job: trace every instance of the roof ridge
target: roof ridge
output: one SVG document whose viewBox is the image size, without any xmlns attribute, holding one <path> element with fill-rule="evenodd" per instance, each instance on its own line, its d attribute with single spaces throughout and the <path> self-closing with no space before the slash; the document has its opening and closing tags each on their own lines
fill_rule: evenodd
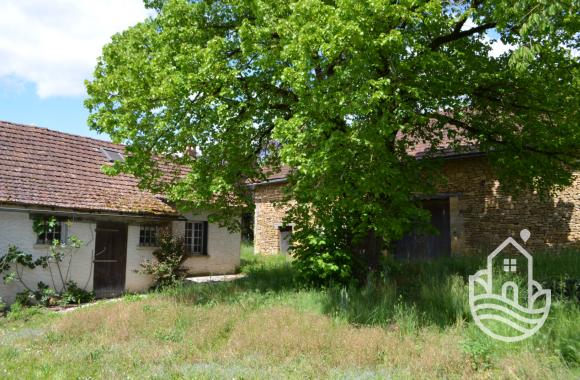
<svg viewBox="0 0 580 380">
<path fill-rule="evenodd" d="M 126 146 L 124 144 L 120 144 L 92 137 L 84 136 L 67 132 L 60 131 L 48 128 L 30 124 L 17 123 L 9 121 L 4 120 L 0 120 L 0 125 L 5 124 L 17 127 L 31 128 L 36 129 L 42 131 L 46 131 L 61 135 L 70 136 L 75 138 L 79 138 L 96 142 L 109 144 L 122 147 L 124 148 Z"/>
</svg>

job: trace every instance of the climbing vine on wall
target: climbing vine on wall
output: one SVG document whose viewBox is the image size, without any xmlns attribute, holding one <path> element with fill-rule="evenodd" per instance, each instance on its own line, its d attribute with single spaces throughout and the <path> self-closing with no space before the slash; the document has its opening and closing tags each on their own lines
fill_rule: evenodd
<svg viewBox="0 0 580 380">
<path fill-rule="evenodd" d="M 18 302 L 27 303 L 34 298 L 41 303 L 50 304 L 62 299 L 66 303 L 86 302 L 92 298 L 92 294 L 80 288 L 70 279 L 72 259 L 84 242 L 76 236 L 72 235 L 63 240 L 53 239 L 50 243 L 47 254 L 35 257 L 14 245 L 10 245 L 7 252 L 0 257 L 0 273 L 5 284 L 16 281 L 22 285 L 26 290 L 17 297 Z M 39 217 L 34 219 L 32 228 L 37 236 L 47 236 L 57 228 L 59 222 L 55 216 Z M 24 274 L 25 270 L 45 269 L 50 273 L 51 287 L 41 282 L 37 284 L 37 290 L 33 290 L 32 286 L 25 281 Z"/>
<path fill-rule="evenodd" d="M 33 219 L 33 231 L 38 235 L 46 234 L 50 232 L 56 228 L 59 222 L 58 222 L 57 218 L 53 216 L 47 217 L 37 217 Z"/>
</svg>

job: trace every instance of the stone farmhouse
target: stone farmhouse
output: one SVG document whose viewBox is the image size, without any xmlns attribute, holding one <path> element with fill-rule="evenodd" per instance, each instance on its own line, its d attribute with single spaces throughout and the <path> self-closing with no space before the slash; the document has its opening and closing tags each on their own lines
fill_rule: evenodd
<svg viewBox="0 0 580 380">
<path fill-rule="evenodd" d="M 542 200 L 536 193 L 517 196 L 503 193 L 485 155 L 476 151 L 459 153 L 445 148 L 439 154 L 444 160 L 443 171 L 448 183 L 435 194 L 421 198 L 424 207 L 432 213 L 431 222 L 439 232 L 436 236 L 410 233 L 394 244 L 393 253 L 400 258 L 423 258 L 483 252 L 489 253 L 508 236 L 518 234 L 524 227 L 531 231 L 532 235 L 526 246 L 536 251 L 551 248 L 564 248 L 580 244 L 580 177 L 576 175 L 573 184 L 549 200 Z M 291 226 L 282 226 L 287 206 L 277 203 L 282 200 L 285 183 L 290 168 L 283 168 L 280 172 L 272 175 L 265 181 L 254 185 L 255 214 L 254 219 L 255 252 L 274 254 L 287 251 Z M 417 144 L 411 153 L 418 159 L 424 157 L 430 147 L 425 144 Z"/>
</svg>

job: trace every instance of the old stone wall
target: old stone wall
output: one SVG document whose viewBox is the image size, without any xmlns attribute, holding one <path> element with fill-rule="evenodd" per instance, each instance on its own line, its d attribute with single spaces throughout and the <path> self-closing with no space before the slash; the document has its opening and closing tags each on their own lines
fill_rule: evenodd
<svg viewBox="0 0 580 380">
<path fill-rule="evenodd" d="M 444 167 L 444 172 L 448 184 L 441 186 L 441 193 L 450 193 L 451 205 L 451 239 L 457 253 L 487 252 L 498 245 L 509 236 L 518 237 L 520 230 L 527 228 L 532 234 L 526 246 L 534 250 L 571 247 L 580 244 L 580 179 L 577 174 L 573 184 L 549 199 L 541 199 L 537 194 L 525 193 L 514 196 L 501 186 L 484 157 L 447 161 Z"/>
<path fill-rule="evenodd" d="M 280 248 L 279 233 L 279 227 L 281 226 L 288 207 L 277 203 L 281 201 L 283 197 L 283 184 L 267 184 L 256 186 L 254 193 L 255 208 L 254 229 L 254 248 L 256 252 L 264 254 L 274 254 L 278 253 Z"/>
<path fill-rule="evenodd" d="M 509 236 L 517 237 L 521 229 L 527 228 L 531 233 L 531 237 L 526 246 L 535 251 L 554 248 L 562 248 L 580 245 L 580 176 L 576 176 L 573 185 L 558 193 L 554 198 L 542 200 L 537 194 L 529 194 L 511 195 L 500 186 L 485 157 L 472 158 L 452 159 L 445 162 L 443 172 L 447 180 L 435 195 L 439 197 L 448 197 L 450 201 L 451 248 L 453 254 L 467 254 L 479 252 L 489 252 Z M 255 246 L 256 252 L 271 254 L 279 252 L 279 229 L 287 208 L 283 206 L 276 206 L 276 201 L 281 201 L 283 184 L 268 184 L 255 187 Z"/>
</svg>

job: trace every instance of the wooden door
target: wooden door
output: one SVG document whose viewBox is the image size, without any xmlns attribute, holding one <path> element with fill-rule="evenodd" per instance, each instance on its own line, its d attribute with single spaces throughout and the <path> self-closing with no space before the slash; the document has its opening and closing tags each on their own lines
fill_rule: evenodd
<svg viewBox="0 0 580 380">
<path fill-rule="evenodd" d="M 97 223 L 95 248 L 93 289 L 97 298 L 115 297 L 123 293 L 125 286 L 126 263 L 127 249 L 127 225 L 122 223 L 104 222 Z"/>
<path fill-rule="evenodd" d="M 394 244 L 394 253 L 396 258 L 409 260 L 418 259 L 431 259 L 450 255 L 451 251 L 450 222 L 449 199 L 434 199 L 423 201 L 422 207 L 431 212 L 431 224 L 438 232 L 434 234 L 415 230 L 407 234 L 400 240 Z"/>
</svg>

